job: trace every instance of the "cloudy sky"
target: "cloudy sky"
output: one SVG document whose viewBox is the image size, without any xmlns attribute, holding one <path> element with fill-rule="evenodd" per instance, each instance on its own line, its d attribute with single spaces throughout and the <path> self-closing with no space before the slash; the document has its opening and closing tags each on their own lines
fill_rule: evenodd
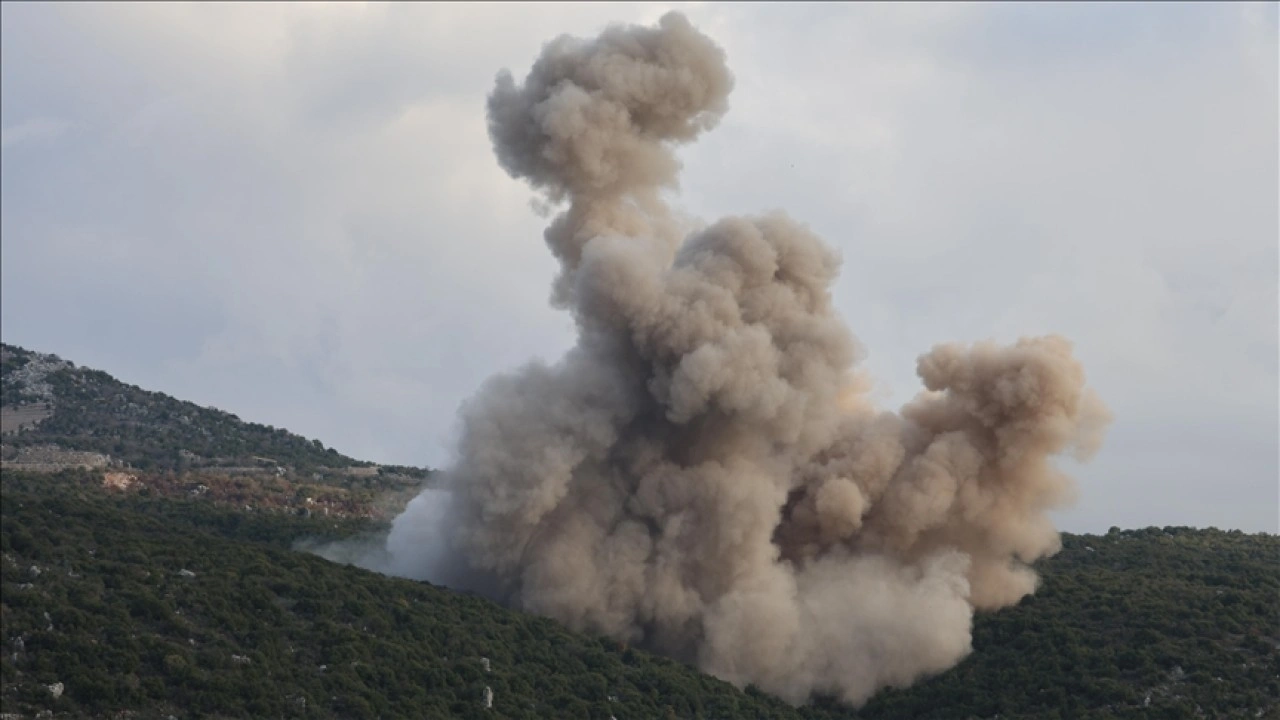
<svg viewBox="0 0 1280 720">
<path fill-rule="evenodd" d="M 0 11 L 2 174 L 0 185 L 0 324 L 3 340 L 108 371 L 120 379 L 316 437 L 354 456 L 385 462 L 438 466 L 448 463 L 456 408 L 488 376 L 537 357 L 553 361 L 572 343 L 571 323 L 546 303 L 554 270 L 528 189 L 499 170 L 486 135 L 483 101 L 501 67 L 523 76 L 543 42 L 560 33 L 592 35 L 610 21 L 654 22 L 669 5 L 60 4 L 5 3 Z M 1072 468 L 1081 482 L 1078 504 L 1058 517 L 1067 530 L 1181 524 L 1278 531 L 1277 359 L 1278 183 L 1277 5 L 1276 4 L 679 5 L 725 48 L 738 82 L 721 127 L 684 151 L 681 208 L 700 218 L 784 209 L 838 247 L 845 261 L 836 302 L 864 346 L 882 403 L 895 407 L 919 390 L 914 358 L 935 343 L 1056 332 L 1072 338 L 1092 382 L 1117 415 L 1104 449 L 1092 464 Z"/>
</svg>

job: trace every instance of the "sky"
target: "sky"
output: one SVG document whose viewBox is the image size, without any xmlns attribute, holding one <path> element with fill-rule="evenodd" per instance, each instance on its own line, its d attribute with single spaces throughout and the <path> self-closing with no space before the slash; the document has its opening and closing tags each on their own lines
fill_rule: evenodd
<svg viewBox="0 0 1280 720">
<path fill-rule="evenodd" d="M 483 105 L 499 69 L 523 77 L 544 42 L 561 33 L 591 36 L 611 22 L 650 22 L 678 8 L 724 48 L 737 81 L 720 127 L 683 150 L 679 209 L 699 220 L 784 209 L 836 247 L 844 260 L 834 299 L 862 346 L 879 402 L 896 408 L 920 390 L 914 360 L 936 343 L 1059 333 L 1071 339 L 1093 385 L 1116 415 L 1101 452 L 1085 466 L 1063 461 L 1080 485 L 1076 504 L 1054 516 L 1070 532 L 1170 524 L 1280 532 L 1280 426 L 1278 410 L 1280 183 L 1277 4 L 1261 4 L 505 4 L 2 4 L 0 17 L 0 338 L 109 372 L 121 380 L 307 435 L 363 460 L 439 467 L 450 462 L 457 408 L 486 378 L 537 358 L 552 362 L 573 344 L 573 322 L 547 302 L 556 265 L 543 243 L 533 192 L 498 168 L 487 134 Z"/>
</svg>

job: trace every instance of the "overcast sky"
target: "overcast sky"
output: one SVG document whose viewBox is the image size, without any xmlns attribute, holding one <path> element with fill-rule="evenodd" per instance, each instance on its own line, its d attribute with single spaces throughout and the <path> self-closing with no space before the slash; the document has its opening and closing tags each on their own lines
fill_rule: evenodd
<svg viewBox="0 0 1280 720">
<path fill-rule="evenodd" d="M 530 191 L 498 169 L 486 133 L 483 104 L 498 69 L 524 74 L 544 42 L 561 33 L 592 35 L 610 21 L 655 21 L 670 5 L 308 5 L 5 3 L 0 11 L 2 166 L 0 189 L 0 324 L 4 341 L 108 371 L 123 380 L 320 439 L 350 455 L 383 462 L 437 466 L 448 463 L 456 408 L 488 376 L 537 357 L 554 361 L 572 342 L 571 322 L 546 302 L 556 265 L 543 245 Z M 836 303 L 864 347 L 884 405 L 897 406 L 918 391 L 914 358 L 935 343 L 1057 332 L 1068 336 L 1116 418 L 1100 456 L 1078 469 L 1080 501 L 1057 517 L 1068 531 L 1175 524 L 1278 531 L 1277 323 L 1278 232 L 1277 5 L 1105 4 L 679 5 L 725 49 L 737 81 L 725 122 L 683 153 L 682 209 L 700 218 L 784 209 L 840 249 L 844 262 Z"/>
</svg>

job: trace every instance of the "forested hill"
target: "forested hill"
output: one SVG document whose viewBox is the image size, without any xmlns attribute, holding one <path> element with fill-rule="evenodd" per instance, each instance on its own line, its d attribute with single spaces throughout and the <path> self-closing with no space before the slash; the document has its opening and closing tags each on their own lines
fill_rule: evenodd
<svg viewBox="0 0 1280 720">
<path fill-rule="evenodd" d="M 1045 581 L 1039 591 L 1012 609 L 977 616 L 970 658 L 947 672 L 906 689 L 884 691 L 857 711 L 826 701 L 795 709 L 751 690 L 743 692 L 685 666 L 603 639 L 570 633 L 554 622 L 514 612 L 475 597 L 331 563 L 290 549 L 298 539 L 352 536 L 374 528 L 370 521 L 235 511 L 200 498 L 166 499 L 143 489 L 109 490 L 98 473 L 83 471 L 38 475 L 5 470 L 0 478 L 0 599 L 0 710 L 15 717 L 246 718 L 776 718 L 822 720 L 929 718 L 1280 718 L 1280 537 L 1172 527 L 1064 537 L 1064 551 L 1038 565 Z"/>
<path fill-rule="evenodd" d="M 43 354 L 6 344 L 0 346 L 0 413 L 4 416 L 3 441 L 11 461 L 24 449 L 56 446 L 63 450 L 98 452 L 121 464 L 140 470 L 183 470 L 195 467 L 265 466 L 307 475 L 319 469 L 368 469 L 373 472 L 374 463 L 359 461 L 284 429 L 243 421 L 234 414 L 188 402 L 120 382 L 105 372 L 78 366 L 55 355 Z M 386 468 L 397 473 L 422 477 L 426 472 L 412 468 Z M 52 451 L 27 452 L 36 462 Z M 55 455 L 48 464 L 59 464 Z"/>
<path fill-rule="evenodd" d="M 857 711 L 825 699 L 797 709 L 750 689 L 744 692 L 686 666 L 604 639 L 570 633 L 552 621 L 520 614 L 469 595 L 339 565 L 293 549 L 299 541 L 354 536 L 382 529 L 395 511 L 377 504 L 393 494 L 400 503 L 420 487 L 425 470 L 371 466 L 296 435 L 119 382 L 105 373 L 4 344 L 0 349 L 0 414 L 4 419 L 0 491 L 0 718 L 600 718 L 767 718 L 838 720 L 1046 718 L 1280 718 L 1280 539 L 1275 535 L 1171 527 L 1064 536 L 1063 552 L 1038 564 L 1043 586 L 1015 607 L 975 617 L 972 654 L 955 668 L 907 688 L 882 691 Z"/>
<path fill-rule="evenodd" d="M 335 538 L 370 529 L 368 521 L 237 512 L 200 500 L 173 501 L 132 493 L 110 493 L 83 470 L 41 475 L 5 471 L 0 482 L 0 570 L 3 576 L 3 629 L 0 633 L 0 704 L 5 712 L 28 718 L 50 711 L 53 718 L 409 718 L 663 718 L 668 717 L 799 718 L 795 710 L 774 699 L 743 692 L 684 666 L 598 638 L 570 633 L 553 621 L 507 610 L 477 597 L 335 564 L 289 548 L 299 538 Z M 487 688 L 492 694 L 492 708 L 483 707 Z"/>
</svg>

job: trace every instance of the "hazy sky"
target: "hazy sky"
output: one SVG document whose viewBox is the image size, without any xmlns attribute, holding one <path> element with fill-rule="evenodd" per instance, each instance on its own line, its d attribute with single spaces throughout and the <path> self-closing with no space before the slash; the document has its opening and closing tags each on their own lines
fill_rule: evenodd
<svg viewBox="0 0 1280 720">
<path fill-rule="evenodd" d="M 1181 524 L 1277 531 L 1278 495 L 1278 68 L 1276 4 L 698 5 L 309 5 L 5 3 L 0 11 L 0 322 L 4 341 L 63 356 L 130 382 L 311 436 L 362 459 L 437 466 L 448 462 L 456 407 L 488 376 L 537 357 L 553 361 L 572 343 L 571 322 L 547 304 L 555 263 L 543 245 L 530 191 L 498 169 L 486 133 L 483 103 L 499 68 L 523 76 L 543 42 L 562 32 L 592 35 L 610 21 L 651 21 L 677 6 L 725 48 L 738 81 L 723 125 L 683 152 L 682 208 L 700 219 L 783 208 L 838 247 L 845 261 L 836 302 L 861 342 L 884 404 L 896 406 L 918 391 L 914 358 L 935 343 L 1056 332 L 1068 336 L 1116 418 L 1100 456 L 1078 470 L 1079 504 L 1058 517 L 1067 530 Z"/>
</svg>

